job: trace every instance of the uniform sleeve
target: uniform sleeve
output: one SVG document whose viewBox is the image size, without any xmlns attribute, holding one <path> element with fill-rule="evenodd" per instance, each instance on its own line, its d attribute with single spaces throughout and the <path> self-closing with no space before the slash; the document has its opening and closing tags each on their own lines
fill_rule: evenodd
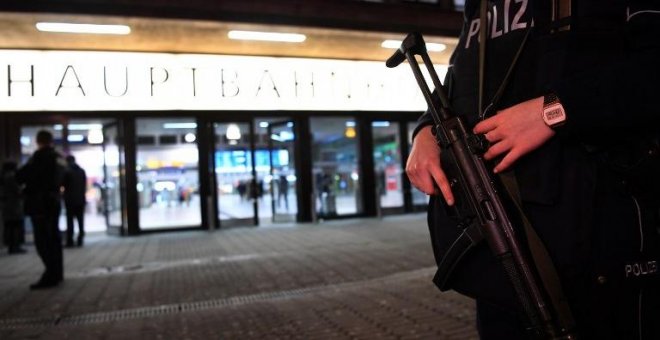
<svg viewBox="0 0 660 340">
<path fill-rule="evenodd" d="M 421 129 L 427 126 L 433 125 L 434 123 L 430 110 L 428 107 L 424 114 L 418 118 L 417 125 L 413 132 L 412 139 L 414 140 L 415 136 L 418 134 Z M 434 88 L 432 95 L 432 97 L 435 102 L 437 107 L 441 107 L 440 100 Z M 449 71 L 445 79 L 443 88 L 447 92 L 447 88 L 450 83 L 450 74 Z M 451 94 L 444 93 L 448 96 Z"/>
<path fill-rule="evenodd" d="M 433 123 L 429 110 L 428 110 L 421 116 L 420 116 L 417 122 L 417 126 L 415 128 L 413 132 L 412 139 L 414 140 L 415 136 L 419 133 L 420 130 L 426 126 L 432 125 Z"/>
<path fill-rule="evenodd" d="M 639 133 L 660 133 L 659 119 L 660 115 L 660 53 L 660 6 L 647 6 L 628 10 L 628 20 L 624 38 L 626 50 L 622 58 L 614 62 L 580 72 L 555 85 L 550 90 L 557 94 L 567 113 L 567 123 L 558 130 L 560 136 L 603 139 L 615 137 L 611 134 L 619 131 Z"/>
</svg>

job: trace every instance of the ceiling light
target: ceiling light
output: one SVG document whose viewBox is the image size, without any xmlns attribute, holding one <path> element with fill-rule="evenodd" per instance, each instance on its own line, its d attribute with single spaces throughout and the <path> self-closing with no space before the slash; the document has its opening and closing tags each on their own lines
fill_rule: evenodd
<svg viewBox="0 0 660 340">
<path fill-rule="evenodd" d="M 99 130 L 103 128 L 103 124 L 80 124 L 72 123 L 74 124 L 69 124 L 67 125 L 67 129 L 71 131 L 74 130 L 86 131 L 89 130 Z M 53 129 L 57 131 L 61 131 L 63 129 L 63 125 L 61 124 L 55 124 L 54 126 L 53 124 Z"/>
<path fill-rule="evenodd" d="M 20 142 L 22 146 L 30 146 L 31 142 L 31 138 L 27 136 L 21 136 L 20 138 Z"/>
<path fill-rule="evenodd" d="M 102 144 L 104 139 L 102 130 L 98 129 L 93 129 L 88 132 L 88 134 L 87 139 L 90 144 Z"/>
<path fill-rule="evenodd" d="M 302 34 L 290 33 L 261 32 L 253 31 L 243 31 L 233 30 L 228 32 L 228 38 L 236 40 L 257 40 L 262 41 L 285 42 L 294 42 L 298 43 L 306 40 L 306 36 Z"/>
<path fill-rule="evenodd" d="M 197 128 L 197 124 L 193 122 L 185 122 L 181 123 L 164 123 L 163 126 L 164 129 L 193 129 Z"/>
<path fill-rule="evenodd" d="M 227 127 L 226 134 L 226 138 L 231 141 L 236 141 L 240 139 L 241 138 L 241 134 L 239 126 L 236 124 L 229 124 Z"/>
<path fill-rule="evenodd" d="M 184 135 L 184 140 L 188 143 L 192 143 L 196 141 L 196 135 L 192 133 L 188 133 Z"/>
<path fill-rule="evenodd" d="M 85 136 L 77 134 L 67 135 L 67 140 L 70 142 L 80 142 L 84 141 Z"/>
<path fill-rule="evenodd" d="M 390 122 L 388 121 L 373 121 L 372 123 L 372 127 L 388 127 L 390 126 Z"/>
<path fill-rule="evenodd" d="M 60 23 L 50 22 L 40 22 L 35 25 L 38 30 L 44 32 L 72 33 L 95 34 L 105 34 L 126 35 L 130 33 L 131 31 L 130 27 L 125 25 L 109 25 L 87 24 Z"/>
<path fill-rule="evenodd" d="M 447 46 L 445 44 L 439 43 L 426 43 L 426 45 L 427 51 L 434 52 L 441 52 L 445 50 L 446 50 Z M 386 40 L 382 42 L 381 47 L 386 48 L 394 49 L 398 49 L 401 45 L 403 41 L 397 40 Z"/>
<path fill-rule="evenodd" d="M 345 132 L 345 137 L 350 138 L 352 138 L 351 139 L 356 137 L 356 131 L 354 127 L 346 127 Z"/>
</svg>

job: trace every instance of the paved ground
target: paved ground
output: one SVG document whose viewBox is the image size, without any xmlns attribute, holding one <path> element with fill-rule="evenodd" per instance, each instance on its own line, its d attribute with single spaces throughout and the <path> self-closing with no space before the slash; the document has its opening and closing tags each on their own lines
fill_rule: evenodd
<svg viewBox="0 0 660 340">
<path fill-rule="evenodd" d="M 423 215 L 408 215 L 379 219 L 360 219 L 281 227 L 237 228 L 213 232 L 196 231 L 118 238 L 99 235 L 89 238 L 85 248 L 65 249 L 66 281 L 54 290 L 30 292 L 27 287 L 41 274 L 42 267 L 33 247 L 27 255 L 14 256 L 0 255 L 0 339 L 401 339 L 472 339 L 477 337 L 474 325 L 474 306 L 471 300 L 452 293 L 441 294 L 432 286 L 433 261 Z"/>
</svg>

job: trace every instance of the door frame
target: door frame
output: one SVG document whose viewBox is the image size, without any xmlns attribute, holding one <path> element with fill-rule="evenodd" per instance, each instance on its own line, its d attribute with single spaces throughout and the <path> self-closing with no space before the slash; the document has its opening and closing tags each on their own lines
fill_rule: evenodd
<svg viewBox="0 0 660 340">
<path fill-rule="evenodd" d="M 104 186 L 102 191 L 104 215 L 106 223 L 106 233 L 113 235 L 127 235 L 127 222 L 128 218 L 127 213 L 127 200 L 125 161 L 125 153 L 122 149 L 124 140 L 121 125 L 121 121 L 116 120 L 110 123 L 103 124 L 102 131 L 104 139 L 102 144 L 102 148 L 104 155 L 103 168 L 104 176 L 103 180 Z M 108 191 L 107 187 L 108 177 L 108 169 L 105 156 L 107 144 L 106 133 L 107 129 L 113 128 L 113 127 L 117 129 L 115 140 L 116 145 L 119 150 L 119 160 L 118 169 L 119 173 L 120 215 L 121 222 L 119 226 L 111 226 L 108 208 L 109 203 L 108 198 Z"/>
</svg>

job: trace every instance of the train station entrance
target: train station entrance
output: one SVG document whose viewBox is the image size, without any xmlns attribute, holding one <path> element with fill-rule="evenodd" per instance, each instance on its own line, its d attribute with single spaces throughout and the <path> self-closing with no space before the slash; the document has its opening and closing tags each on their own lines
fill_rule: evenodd
<svg viewBox="0 0 660 340">
<path fill-rule="evenodd" d="M 383 63 L 350 61 L 259 57 L 182 55 L 155 53 L 70 52 L 64 51 L 3 51 L 8 67 L 0 69 L 0 79 L 7 79 L 0 88 L 8 97 L 0 117 L 4 158 L 24 163 L 36 148 L 34 137 L 39 129 L 53 132 L 57 149 L 64 155 L 73 155 L 88 177 L 86 230 L 125 235 L 171 230 L 214 229 L 238 226 L 256 226 L 412 212 L 423 209 L 427 198 L 411 187 L 403 171 L 409 150 L 412 130 L 423 106 L 408 74 L 398 70 L 385 72 Z"/>
</svg>

